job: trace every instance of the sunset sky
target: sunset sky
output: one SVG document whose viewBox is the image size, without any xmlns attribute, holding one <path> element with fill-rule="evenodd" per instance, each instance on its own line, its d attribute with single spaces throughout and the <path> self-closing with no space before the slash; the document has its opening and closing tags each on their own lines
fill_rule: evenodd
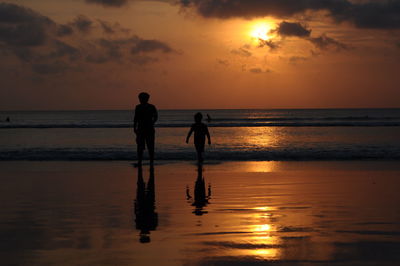
<svg viewBox="0 0 400 266">
<path fill-rule="evenodd" d="M 137 102 L 137 92 L 148 91 L 151 95 L 151 100 L 159 109 L 234 108 L 329 108 L 400 107 L 400 0 L 358 0 L 161 0 L 157 1 L 123 0 L 9 0 L 0 2 L 0 110 L 11 110 L 132 109 Z"/>
</svg>

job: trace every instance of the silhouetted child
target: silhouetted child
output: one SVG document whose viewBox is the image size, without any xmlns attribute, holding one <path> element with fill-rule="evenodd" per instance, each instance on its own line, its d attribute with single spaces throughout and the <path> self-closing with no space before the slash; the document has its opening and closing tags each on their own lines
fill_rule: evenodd
<svg viewBox="0 0 400 266">
<path fill-rule="evenodd" d="M 203 162 L 203 157 L 202 155 L 204 151 L 205 142 L 205 138 L 207 135 L 208 140 L 208 144 L 211 145 L 211 140 L 207 125 L 201 122 L 203 117 L 201 113 L 196 113 L 194 117 L 195 122 L 191 127 L 186 139 L 186 143 L 188 143 L 191 135 L 194 131 L 194 143 L 196 150 L 199 163 Z"/>
</svg>

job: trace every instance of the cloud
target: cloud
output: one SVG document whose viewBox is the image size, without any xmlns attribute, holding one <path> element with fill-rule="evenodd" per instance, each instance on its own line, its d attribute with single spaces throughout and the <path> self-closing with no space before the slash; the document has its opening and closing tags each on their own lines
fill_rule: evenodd
<svg viewBox="0 0 400 266">
<path fill-rule="evenodd" d="M 326 50 L 330 48 L 333 48 L 338 51 L 341 50 L 346 50 L 350 48 L 346 45 L 324 34 L 318 37 L 311 37 L 307 39 L 312 43 L 318 48 L 322 50 Z"/>
<path fill-rule="evenodd" d="M 4 3 L 0 3 L 0 42 L 1 42 L 7 45 L 16 46 L 38 46 L 44 44 L 47 38 L 46 28 L 51 27 L 56 24 L 53 21 L 37 13 L 30 9 L 13 4 Z"/>
<path fill-rule="evenodd" d="M 104 32 L 104 33 L 109 34 L 114 34 L 115 32 L 115 31 L 114 27 L 107 22 L 102 20 L 98 20 Z"/>
<path fill-rule="evenodd" d="M 123 6 L 128 3 L 128 0 L 86 0 L 87 4 L 88 3 L 98 4 L 106 7 L 119 7 Z"/>
<path fill-rule="evenodd" d="M 46 23 L 50 24 L 53 23 L 50 19 L 28 8 L 23 7 L 15 4 L 7 3 L 0 3 L 0 23 L 28 23 L 37 22 Z"/>
<path fill-rule="evenodd" d="M 295 64 L 301 61 L 307 61 L 308 59 L 307 57 L 297 56 L 292 56 L 289 58 L 289 62 Z"/>
<path fill-rule="evenodd" d="M 67 56 L 71 61 L 75 60 L 79 58 L 81 54 L 81 51 L 77 48 L 73 46 L 59 40 L 55 40 L 54 43 L 55 50 L 51 53 L 50 52 L 50 57 L 52 57 L 57 58 Z"/>
<path fill-rule="evenodd" d="M 269 47 L 271 51 L 272 50 L 275 50 L 279 48 L 280 48 L 280 43 L 276 41 L 271 40 L 267 40 L 259 39 L 259 47 L 261 48 L 265 46 Z"/>
<path fill-rule="evenodd" d="M 245 18 L 253 18 L 258 17 L 273 16 L 281 18 L 287 18 L 296 14 L 301 14 L 307 11 L 327 11 L 329 16 L 333 18 L 336 22 L 349 22 L 359 28 L 390 29 L 396 29 L 400 28 L 400 0 L 376 1 L 362 1 L 338 0 L 242 0 L 180 0 L 181 6 L 185 8 L 193 8 L 202 16 L 207 18 L 211 17 L 225 19 L 238 17 Z"/>
<path fill-rule="evenodd" d="M 306 26 L 302 25 L 301 23 L 289 22 L 284 21 L 280 23 L 276 29 L 272 30 L 272 32 L 275 32 L 281 36 L 286 36 L 291 37 L 289 36 L 302 37 L 306 37 L 310 36 L 311 32 L 311 29 L 307 29 Z"/>
<path fill-rule="evenodd" d="M 237 55 L 241 56 L 248 57 L 252 56 L 252 53 L 248 51 L 248 50 L 243 47 L 238 48 L 240 49 L 235 49 L 231 51 L 231 53 Z"/>
<path fill-rule="evenodd" d="M 195 8 L 200 15 L 204 17 L 231 18 L 237 17 L 248 18 L 261 17 L 268 16 L 287 17 L 310 10 L 314 10 L 333 9 L 337 10 L 346 8 L 349 4 L 347 0 L 284 0 L 286 1 L 278 0 L 226 0 L 222 1 L 216 0 L 181 0 L 180 4 L 184 7 L 190 7 Z"/>
<path fill-rule="evenodd" d="M 66 71 L 69 67 L 65 62 L 59 61 L 55 61 L 57 62 L 47 63 L 38 63 L 32 64 L 32 70 L 37 73 L 40 74 L 48 75 L 49 74 L 58 74 Z"/>
<path fill-rule="evenodd" d="M 73 34 L 73 28 L 69 25 L 59 25 L 57 31 L 57 36 L 61 37 Z"/>
<path fill-rule="evenodd" d="M 79 15 L 71 22 L 64 24 L 59 24 L 31 9 L 13 4 L 0 3 L 0 61 L 5 56 L 15 56 L 9 60 L 18 60 L 30 65 L 33 72 L 42 75 L 55 74 L 74 69 L 81 69 L 86 64 L 102 64 L 110 62 L 127 64 L 142 65 L 153 63 L 162 59 L 163 54 L 172 53 L 176 51 L 168 44 L 159 40 L 148 40 L 132 34 L 129 30 L 122 27 L 117 23 L 113 24 L 103 20 L 93 20 L 83 15 Z M 104 33 L 103 38 L 99 38 L 100 33 Z"/>
<path fill-rule="evenodd" d="M 275 33 L 279 36 L 283 38 L 288 37 L 295 37 L 299 38 L 304 39 L 310 42 L 317 48 L 321 50 L 327 50 L 332 48 L 337 51 L 350 49 L 348 46 L 324 34 L 318 37 L 310 37 L 312 30 L 307 28 L 308 27 L 298 22 L 293 22 L 281 21 L 276 28 L 271 30 L 271 33 Z M 259 39 L 259 47 L 268 46 L 272 50 L 280 48 L 280 43 L 285 42 L 282 38 L 280 42 L 269 40 L 265 40 Z"/>
<path fill-rule="evenodd" d="M 160 51 L 164 53 L 169 53 L 173 51 L 173 50 L 170 46 L 163 42 L 156 40 L 148 40 L 138 39 L 134 46 L 132 47 L 131 52 L 133 54 L 144 53 L 149 52 Z"/>
<path fill-rule="evenodd" d="M 261 68 L 250 68 L 249 71 L 250 72 L 254 74 L 270 73 L 272 71 L 268 69 L 264 70 Z"/>
<path fill-rule="evenodd" d="M 229 66 L 229 61 L 228 60 L 218 59 L 217 58 L 217 62 L 218 64 L 226 67 L 227 66 Z"/>
<path fill-rule="evenodd" d="M 86 16 L 80 15 L 78 16 L 77 16 L 75 20 L 71 23 L 69 23 L 78 29 L 78 30 L 82 32 L 87 33 L 90 31 L 93 26 L 93 22 L 88 18 Z"/>
</svg>

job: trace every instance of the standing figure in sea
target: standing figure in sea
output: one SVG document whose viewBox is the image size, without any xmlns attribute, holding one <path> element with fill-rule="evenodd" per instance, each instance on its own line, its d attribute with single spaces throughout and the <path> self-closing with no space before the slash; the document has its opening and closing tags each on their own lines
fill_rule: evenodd
<svg viewBox="0 0 400 266">
<path fill-rule="evenodd" d="M 186 143 L 188 143 L 191 135 L 194 131 L 194 143 L 197 154 L 197 156 L 199 164 L 203 162 L 203 155 L 205 143 L 205 139 L 207 135 L 208 143 L 210 146 L 211 144 L 211 140 L 207 125 L 202 122 L 202 118 L 203 118 L 202 114 L 199 112 L 194 115 L 194 117 L 195 123 L 193 124 L 192 125 L 186 139 Z"/>
<path fill-rule="evenodd" d="M 137 150 L 137 154 L 138 166 L 142 164 L 143 155 L 146 145 L 148 150 L 149 155 L 150 165 L 153 165 L 154 159 L 154 154 L 155 132 L 154 125 L 158 118 L 158 113 L 156 107 L 148 102 L 150 97 L 149 93 L 143 92 L 138 95 L 140 103 L 136 106 L 135 110 L 134 121 L 134 131 L 136 135 Z"/>
</svg>

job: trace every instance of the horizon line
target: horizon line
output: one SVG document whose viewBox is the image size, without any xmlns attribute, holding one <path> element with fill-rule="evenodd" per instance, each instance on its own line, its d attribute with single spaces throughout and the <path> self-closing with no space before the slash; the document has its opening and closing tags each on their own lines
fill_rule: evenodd
<svg viewBox="0 0 400 266">
<path fill-rule="evenodd" d="M 328 107 L 330 108 L 322 107 L 313 107 L 309 108 L 186 108 L 161 108 L 157 110 L 162 111 L 187 111 L 202 110 L 206 111 L 213 110 L 355 110 L 378 109 L 400 109 L 400 107 Z M 134 111 L 134 107 L 131 109 L 30 109 L 26 109 L 0 110 L 0 112 L 69 112 L 92 111 Z"/>
</svg>

